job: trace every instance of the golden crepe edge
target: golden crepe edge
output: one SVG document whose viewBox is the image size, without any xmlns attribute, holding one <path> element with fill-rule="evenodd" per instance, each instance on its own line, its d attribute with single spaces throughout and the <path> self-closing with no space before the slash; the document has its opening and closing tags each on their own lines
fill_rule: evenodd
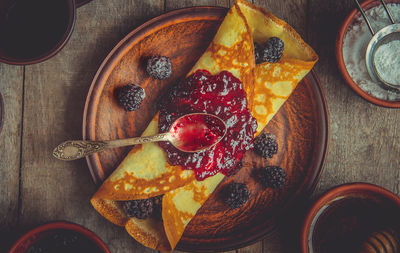
<svg viewBox="0 0 400 253">
<path fill-rule="evenodd" d="M 242 81 L 248 96 L 249 104 L 253 115 L 262 126 L 258 131 L 259 133 L 262 129 L 278 110 L 293 90 L 297 84 L 312 67 L 318 58 L 314 51 L 310 48 L 290 26 L 263 9 L 255 6 L 242 0 L 238 0 L 229 11 L 210 46 L 194 66 L 190 74 L 199 69 L 208 69 L 212 74 L 216 74 L 223 70 L 228 70 Z M 160 177 L 152 178 L 148 181 L 140 184 L 149 188 L 159 186 L 161 181 L 174 177 L 179 181 L 168 185 L 168 189 L 163 191 L 151 192 L 145 195 L 129 191 L 110 191 L 110 187 L 115 188 L 115 184 L 107 187 L 102 187 L 112 180 L 107 180 L 91 200 L 93 206 L 99 213 L 112 222 L 117 225 L 125 227 L 129 234 L 139 242 L 148 247 L 164 251 L 173 250 L 181 237 L 186 226 L 194 216 L 198 210 L 224 178 L 223 174 L 218 174 L 203 181 L 196 181 L 192 171 L 184 171 L 178 166 L 168 166 L 163 172 Z M 227 35 L 227 29 L 232 29 L 230 25 L 226 28 L 229 18 L 235 19 L 240 18 L 244 24 L 248 38 L 247 50 L 252 54 L 245 59 L 251 68 L 235 70 L 224 66 L 224 58 L 214 58 L 215 54 L 221 53 L 221 45 L 215 42 Z M 263 34 L 264 26 L 276 25 L 281 28 L 282 32 L 289 34 L 285 42 L 285 49 L 291 46 L 294 42 L 298 43 L 301 50 L 285 51 L 281 61 L 277 63 L 265 63 L 254 66 L 253 37 L 258 42 L 264 42 L 273 35 L 280 38 L 279 34 Z M 128 218 L 116 201 L 148 198 L 165 193 L 162 202 L 162 215 L 164 224 L 153 219 L 140 220 L 136 218 Z M 282 80 L 274 76 L 275 69 L 280 69 L 281 72 L 289 71 L 294 80 Z M 143 134 L 144 136 L 156 133 L 158 120 L 157 115 Z M 132 157 L 136 154 L 140 154 L 144 146 L 136 146 L 127 157 Z M 289 82 L 290 85 L 285 84 L 285 89 L 273 87 L 276 82 Z M 185 211 L 181 204 L 196 199 L 189 206 L 190 212 Z M 259 98 L 260 93 L 272 96 L 263 101 Z M 263 110 L 258 107 L 269 103 L 273 105 Z M 124 171 L 120 164 L 116 171 Z M 126 181 L 126 174 L 119 180 Z M 239 51 L 239 55 L 246 55 Z"/>
</svg>

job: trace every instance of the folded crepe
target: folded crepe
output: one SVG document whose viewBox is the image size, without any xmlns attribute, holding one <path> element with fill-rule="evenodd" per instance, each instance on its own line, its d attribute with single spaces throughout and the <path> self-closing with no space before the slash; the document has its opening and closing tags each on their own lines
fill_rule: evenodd
<svg viewBox="0 0 400 253">
<path fill-rule="evenodd" d="M 225 176 L 219 173 L 202 181 L 197 181 L 192 171 L 168 164 L 166 155 L 163 149 L 156 143 L 149 143 L 134 147 L 113 173 L 107 179 L 91 199 L 91 203 L 98 212 L 106 218 L 117 225 L 124 226 L 129 234 L 145 246 L 163 251 L 172 251 L 180 239 L 187 225 Z M 288 24 L 274 16 L 270 13 L 243 0 L 238 0 L 228 12 L 212 42 L 197 62 L 188 75 L 200 69 L 208 70 L 212 74 L 217 74 L 225 69 L 241 80 L 246 91 L 249 108 L 258 125 L 257 134 L 260 132 L 287 99 L 301 79 L 310 71 L 318 58 L 315 53 Z M 131 200 L 151 198 L 162 194 L 162 221 L 151 217 L 146 219 L 131 218 L 126 215 L 118 202 Z M 254 55 L 254 42 L 261 44 L 265 43 L 271 37 L 279 37 L 285 44 L 282 58 L 276 63 L 265 62 L 256 65 Z M 146 136 L 158 133 L 158 113 L 142 135 Z"/>
</svg>

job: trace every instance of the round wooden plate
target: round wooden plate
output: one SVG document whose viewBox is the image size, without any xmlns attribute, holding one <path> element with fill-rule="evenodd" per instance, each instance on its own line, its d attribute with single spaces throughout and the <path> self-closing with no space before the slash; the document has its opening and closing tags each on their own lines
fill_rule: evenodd
<svg viewBox="0 0 400 253">
<path fill-rule="evenodd" d="M 261 239 L 274 228 L 276 217 L 302 196 L 307 196 L 315 186 L 322 168 L 327 148 L 328 122 L 326 103 L 315 73 L 311 72 L 298 86 L 292 95 L 264 130 L 275 135 L 279 146 L 278 154 L 269 160 L 263 160 L 252 152 L 246 154 L 243 168 L 235 175 L 224 180 L 210 197 L 187 227 L 176 249 L 187 251 L 220 251 L 233 249 L 247 245 Z M 173 85 L 180 78 L 185 76 L 210 43 L 226 13 L 226 9 L 214 7 L 196 7 L 173 11 L 155 18 L 144 24 L 127 35 L 109 54 L 99 69 L 90 88 L 86 102 L 83 121 L 83 139 L 101 140 L 127 138 L 140 135 L 144 130 L 157 111 L 156 104 L 168 86 Z M 114 170 L 129 151 L 130 147 L 104 151 L 86 158 L 94 181 L 99 184 Z M 114 94 L 115 89 L 130 83 L 138 84 L 145 89 L 147 96 L 139 110 L 135 112 L 126 112 L 117 104 Z M 288 177 L 287 185 L 281 190 L 263 189 L 254 175 L 255 169 L 268 165 L 278 165 L 286 170 Z M 242 209 L 230 210 L 221 199 L 224 186 L 230 181 L 242 182 L 247 184 L 251 192 L 251 198 Z M 144 60 L 150 55 L 165 55 L 171 58 L 174 70 L 172 77 L 163 81 L 152 80 L 146 73 Z"/>
</svg>

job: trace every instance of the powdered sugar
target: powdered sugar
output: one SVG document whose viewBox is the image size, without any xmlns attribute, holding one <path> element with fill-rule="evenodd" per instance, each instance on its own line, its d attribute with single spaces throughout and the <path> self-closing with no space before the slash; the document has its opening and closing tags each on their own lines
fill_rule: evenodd
<svg viewBox="0 0 400 253">
<path fill-rule="evenodd" d="M 365 54 L 368 44 L 372 37 L 372 36 L 366 24 L 361 15 L 358 15 L 348 29 L 343 41 L 343 57 L 347 70 L 351 77 L 358 86 L 367 93 L 377 98 L 385 100 L 395 101 L 400 100 L 400 93 L 387 90 L 381 87 L 379 83 L 374 82 L 370 77 L 367 70 L 365 60 Z M 391 24 L 382 5 L 377 6 L 377 7 L 367 10 L 366 13 L 375 31 L 378 31 L 386 26 Z M 388 7 L 393 17 L 396 22 L 400 21 L 400 4 L 388 4 Z M 400 69 L 396 71 L 399 73 Z"/>
<path fill-rule="evenodd" d="M 400 41 L 395 40 L 382 45 L 377 48 L 376 53 L 375 51 L 374 61 L 376 69 L 383 80 L 391 84 L 400 85 Z"/>
</svg>

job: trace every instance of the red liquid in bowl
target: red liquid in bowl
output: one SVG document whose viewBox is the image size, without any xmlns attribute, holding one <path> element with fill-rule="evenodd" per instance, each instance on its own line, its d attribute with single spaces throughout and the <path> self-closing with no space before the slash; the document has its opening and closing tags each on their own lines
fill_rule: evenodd
<svg viewBox="0 0 400 253">
<path fill-rule="evenodd" d="M 216 75 L 211 75 L 208 71 L 202 70 L 198 70 L 186 79 L 173 87 L 160 103 L 159 126 L 159 132 L 167 132 L 175 120 L 184 115 L 192 113 L 206 113 L 215 115 L 222 119 L 226 124 L 226 133 L 222 140 L 211 148 L 201 152 L 191 153 L 182 152 L 168 142 L 160 142 L 159 145 L 166 151 L 168 162 L 172 165 L 180 165 L 185 169 L 194 170 L 197 180 L 202 180 L 219 172 L 228 175 L 242 159 L 245 152 L 253 147 L 252 143 L 257 126 L 257 122 L 252 116 L 247 106 L 247 97 L 240 80 L 233 76 L 230 72 L 224 71 Z"/>
</svg>

